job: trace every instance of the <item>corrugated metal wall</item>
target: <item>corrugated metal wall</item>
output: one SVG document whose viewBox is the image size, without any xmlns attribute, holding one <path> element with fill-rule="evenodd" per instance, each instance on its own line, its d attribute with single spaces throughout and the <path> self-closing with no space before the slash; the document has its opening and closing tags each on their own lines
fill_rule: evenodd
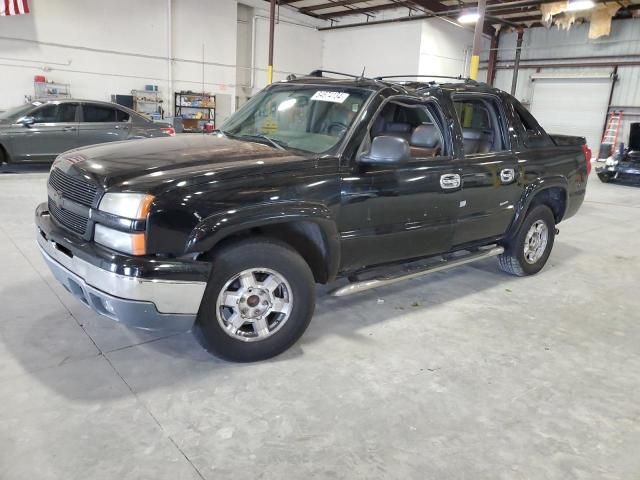
<svg viewBox="0 0 640 480">
<path fill-rule="evenodd" d="M 612 30 L 610 36 L 596 40 L 588 40 L 587 36 L 589 24 L 577 25 L 568 30 L 561 30 L 555 27 L 526 29 L 524 34 L 521 57 L 521 64 L 515 96 L 525 104 L 530 102 L 533 86 L 531 76 L 537 73 L 548 74 L 587 76 L 613 73 L 613 66 L 591 67 L 553 68 L 553 64 L 568 65 L 585 62 L 598 62 L 609 63 L 631 61 L 640 62 L 640 18 L 612 21 Z M 628 140 L 629 122 L 640 122 L 640 65 L 636 66 L 619 66 L 618 71 L 619 81 L 616 83 L 611 104 L 614 109 L 624 109 L 624 129 L 620 139 Z M 513 32 L 501 34 L 498 55 L 498 65 L 512 65 L 515 54 L 517 33 Z M 514 72 L 510 69 L 497 69 L 494 86 L 510 92 Z M 526 62 L 548 65 L 541 69 L 527 68 Z M 573 57 L 580 57 L 575 60 L 559 60 Z M 487 59 L 487 52 L 483 52 L 483 59 Z"/>
</svg>

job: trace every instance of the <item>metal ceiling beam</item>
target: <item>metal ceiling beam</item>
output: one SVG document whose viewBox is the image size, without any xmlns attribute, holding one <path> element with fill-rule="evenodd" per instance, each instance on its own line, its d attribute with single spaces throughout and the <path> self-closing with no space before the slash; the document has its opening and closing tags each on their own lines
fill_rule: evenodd
<svg viewBox="0 0 640 480">
<path fill-rule="evenodd" d="M 399 8 L 406 7 L 413 7 L 413 1 L 402 1 L 400 2 L 366 7 L 346 10 L 318 15 L 318 18 L 327 20 L 333 18 L 351 15 L 362 14 L 366 14 L 373 13 L 379 11 Z"/>
<path fill-rule="evenodd" d="M 414 4 L 435 13 L 441 12 L 446 10 L 450 7 L 448 7 L 437 0 L 412 0 Z"/>
<path fill-rule="evenodd" d="M 369 1 L 367 0 L 338 0 L 333 2 L 318 4 L 304 7 L 298 7 L 299 12 L 306 14 L 310 12 L 313 12 L 330 8 L 348 6 Z"/>
</svg>

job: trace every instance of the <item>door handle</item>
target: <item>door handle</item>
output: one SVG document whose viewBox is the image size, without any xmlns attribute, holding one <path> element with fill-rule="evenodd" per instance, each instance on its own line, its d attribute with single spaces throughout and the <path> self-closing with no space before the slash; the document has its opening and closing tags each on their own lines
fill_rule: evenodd
<svg viewBox="0 0 640 480">
<path fill-rule="evenodd" d="M 515 178 L 515 169 L 511 168 L 505 168 L 500 171 L 500 176 L 501 182 L 507 184 L 507 183 L 511 183 Z"/>
<path fill-rule="evenodd" d="M 68 126 L 63 128 L 63 131 L 75 131 L 76 129 L 77 128 L 72 126 Z"/>
<path fill-rule="evenodd" d="M 120 129 L 121 128 L 120 125 L 115 125 L 114 129 L 115 128 L 116 129 Z"/>
<path fill-rule="evenodd" d="M 441 188 L 446 189 L 455 189 L 460 187 L 461 183 L 461 178 L 459 174 L 445 174 L 440 176 L 440 184 Z"/>
</svg>

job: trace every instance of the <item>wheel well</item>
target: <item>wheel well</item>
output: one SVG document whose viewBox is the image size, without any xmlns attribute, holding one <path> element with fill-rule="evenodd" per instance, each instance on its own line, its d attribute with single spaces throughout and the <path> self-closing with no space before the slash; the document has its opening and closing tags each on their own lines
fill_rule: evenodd
<svg viewBox="0 0 640 480">
<path fill-rule="evenodd" d="M 0 164 L 1 164 L 8 161 L 9 158 L 8 153 L 4 146 L 1 143 L 0 145 Z"/>
<path fill-rule="evenodd" d="M 530 209 L 538 205 L 546 205 L 552 210 L 556 223 L 560 222 L 564 216 L 566 209 L 567 201 L 565 188 L 557 187 L 552 187 L 543 190 L 537 194 L 536 194 L 531 203 L 529 209 Z"/>
<path fill-rule="evenodd" d="M 296 221 L 264 225 L 244 230 L 235 233 L 224 238 L 215 245 L 212 251 L 207 256 L 226 245 L 251 236 L 261 236 L 278 240 L 286 244 L 298 252 L 311 268 L 315 281 L 319 283 L 326 283 L 328 279 L 327 259 L 329 254 L 324 235 L 319 225 L 310 221 Z"/>
</svg>

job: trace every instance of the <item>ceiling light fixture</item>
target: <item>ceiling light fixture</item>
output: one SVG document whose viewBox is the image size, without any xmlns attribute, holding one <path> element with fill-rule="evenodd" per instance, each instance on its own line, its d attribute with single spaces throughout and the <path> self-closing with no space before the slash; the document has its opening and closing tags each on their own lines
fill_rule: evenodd
<svg viewBox="0 0 640 480">
<path fill-rule="evenodd" d="M 463 10 L 458 18 L 458 23 L 469 24 L 476 23 L 479 19 L 480 16 L 477 10 L 474 9 L 470 10 Z"/>
<path fill-rule="evenodd" d="M 566 11 L 577 11 L 592 9 L 595 5 L 594 1 L 590 0 L 569 0 L 567 3 L 567 7 Z"/>
</svg>

